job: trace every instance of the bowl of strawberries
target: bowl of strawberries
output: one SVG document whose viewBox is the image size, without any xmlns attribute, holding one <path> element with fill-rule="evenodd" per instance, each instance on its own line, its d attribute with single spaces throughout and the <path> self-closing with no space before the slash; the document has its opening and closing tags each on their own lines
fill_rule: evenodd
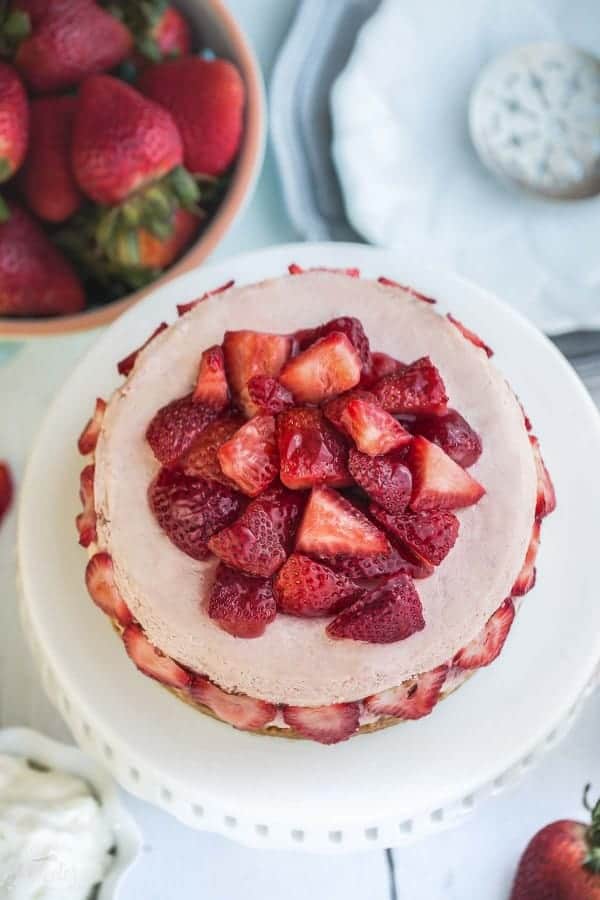
<svg viewBox="0 0 600 900">
<path fill-rule="evenodd" d="M 250 46 L 220 0 L 0 0 L 0 337 L 54 335 L 106 325 L 155 286 L 197 265 L 214 249 L 250 197 L 262 162 L 265 130 L 265 106 L 261 74 Z"/>
</svg>

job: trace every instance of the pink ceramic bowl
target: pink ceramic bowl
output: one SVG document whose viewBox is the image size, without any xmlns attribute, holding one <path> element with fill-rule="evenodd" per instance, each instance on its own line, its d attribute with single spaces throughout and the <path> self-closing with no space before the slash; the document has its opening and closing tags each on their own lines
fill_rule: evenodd
<svg viewBox="0 0 600 900">
<path fill-rule="evenodd" d="M 229 187 L 220 205 L 208 225 L 182 257 L 158 279 L 147 287 L 105 305 L 93 307 L 76 315 L 48 318 L 0 318 L 0 338 L 14 339 L 63 334 L 95 328 L 109 323 L 152 290 L 202 262 L 214 249 L 224 236 L 251 197 L 263 161 L 266 127 L 266 109 L 262 77 L 258 63 L 252 49 L 240 28 L 222 0 L 176 0 L 176 5 L 189 17 L 201 45 L 211 48 L 217 56 L 228 58 L 238 66 L 246 85 L 246 110 L 244 138 Z"/>
</svg>

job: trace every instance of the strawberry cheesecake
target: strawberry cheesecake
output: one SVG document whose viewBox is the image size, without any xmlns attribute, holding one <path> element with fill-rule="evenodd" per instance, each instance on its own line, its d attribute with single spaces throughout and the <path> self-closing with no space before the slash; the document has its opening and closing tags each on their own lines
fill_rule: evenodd
<svg viewBox="0 0 600 900">
<path fill-rule="evenodd" d="M 388 279 L 362 280 L 356 270 L 303 270 L 293 264 L 288 275 L 248 286 L 227 285 L 182 306 L 173 325 L 161 324 L 146 343 L 117 365 L 124 380 L 107 402 L 100 399 L 78 442 L 81 453 L 90 457 L 81 475 L 82 513 L 76 519 L 80 543 L 89 550 L 85 581 L 92 599 L 110 617 L 136 667 L 200 710 L 244 730 L 336 743 L 357 733 L 428 715 L 439 701 L 501 653 L 521 597 L 533 587 L 541 521 L 555 506 L 554 490 L 529 422 L 513 392 L 491 362 L 492 350 L 455 318 L 437 313 L 433 300 Z"/>
</svg>

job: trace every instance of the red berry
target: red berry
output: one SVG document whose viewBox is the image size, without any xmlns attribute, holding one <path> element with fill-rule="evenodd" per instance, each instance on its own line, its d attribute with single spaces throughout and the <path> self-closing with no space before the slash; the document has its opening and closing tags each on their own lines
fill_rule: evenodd
<svg viewBox="0 0 600 900">
<path fill-rule="evenodd" d="M 381 408 L 378 404 L 355 397 L 350 397 L 340 417 L 343 429 L 354 442 L 358 450 L 372 457 L 381 456 L 391 451 L 407 445 L 412 440 L 411 436 L 394 417 Z"/>
<path fill-rule="evenodd" d="M 371 713 L 379 715 L 392 716 L 406 720 L 412 720 L 421 718 L 430 714 L 440 698 L 441 692 L 445 682 L 449 667 L 445 664 L 432 670 L 416 676 L 403 682 L 400 686 L 389 689 L 373 695 L 365 699 L 364 704 L 366 709 Z"/>
<path fill-rule="evenodd" d="M 372 389 L 377 399 L 383 408 L 391 413 L 442 414 L 446 412 L 448 399 L 444 383 L 438 370 L 428 357 L 423 357 L 396 374 L 388 375 L 382 378 Z"/>
<path fill-rule="evenodd" d="M 224 354 L 221 346 L 214 346 L 202 352 L 196 386 L 193 397 L 195 401 L 203 403 L 220 411 L 227 406 L 229 399 L 229 390 L 225 372 Z"/>
<path fill-rule="evenodd" d="M 222 471 L 218 457 L 218 449 L 244 425 L 245 421 L 240 415 L 229 414 L 212 422 L 202 431 L 180 463 L 182 469 L 188 475 L 218 482 L 233 487 L 233 483 Z"/>
<path fill-rule="evenodd" d="M 359 355 L 363 371 L 370 367 L 370 349 L 369 342 L 361 322 L 357 318 L 345 316 L 334 319 L 315 329 L 306 329 L 305 331 L 296 333 L 299 351 L 303 351 L 317 340 L 334 332 L 345 334 Z M 346 274 L 351 270 L 344 270 Z"/>
<path fill-rule="evenodd" d="M 303 737 L 325 744 L 334 744 L 350 738 L 358 729 L 360 709 L 358 703 L 339 703 L 326 706 L 314 707 L 284 706 L 282 710 L 284 721 L 299 734 Z"/>
<path fill-rule="evenodd" d="M 234 280 L 231 280 L 216 288 L 206 292 L 199 297 L 189 302 L 181 304 L 177 304 L 177 310 L 180 317 L 195 308 L 198 304 L 212 296 L 225 292 L 233 286 L 235 282 Z"/>
<path fill-rule="evenodd" d="M 296 542 L 296 551 L 324 558 L 333 558 L 339 556 L 369 556 L 389 552 L 390 546 L 384 534 L 378 529 L 351 503 L 335 491 L 327 487 L 315 487 L 312 492 L 299 527 Z"/>
<path fill-rule="evenodd" d="M 28 147 L 30 120 L 30 112 L 25 89 L 15 69 L 7 63 L 0 62 L 0 184 L 12 177 L 22 164 Z"/>
<path fill-rule="evenodd" d="M 523 596 L 534 587 L 536 579 L 536 571 L 535 564 L 540 542 L 541 532 L 541 521 L 537 518 L 534 522 L 530 540 L 523 565 L 511 590 L 511 596 Z"/>
<path fill-rule="evenodd" d="M 280 384 L 277 379 L 266 375 L 255 375 L 248 382 L 248 391 L 251 402 L 260 409 L 260 411 L 268 414 L 275 415 L 289 407 L 294 406 L 294 401 L 290 392 Z"/>
<path fill-rule="evenodd" d="M 0 524 L 11 508 L 14 494 L 14 488 L 12 476 L 10 468 L 6 462 L 0 460 Z"/>
<path fill-rule="evenodd" d="M 463 669 L 474 669 L 486 666 L 495 660 L 502 650 L 515 616 L 515 611 L 512 599 L 509 596 L 489 619 L 479 635 L 457 653 L 453 660 L 453 665 Z"/>
<path fill-rule="evenodd" d="M 315 617 L 331 615 L 339 611 L 349 604 L 359 591 L 358 587 L 347 577 L 301 554 L 293 553 L 276 575 L 274 586 L 278 609 L 282 612 L 292 615 L 304 617 Z"/>
<path fill-rule="evenodd" d="M 186 455 L 195 441 L 208 425 L 217 418 L 218 412 L 213 408 L 194 401 L 191 394 L 171 402 L 159 410 L 152 419 L 146 431 L 146 438 L 156 458 L 165 466 L 173 466 Z"/>
<path fill-rule="evenodd" d="M 291 392 L 298 403 L 315 403 L 344 392 L 358 384 L 361 372 L 361 360 L 352 343 L 344 333 L 334 331 L 318 340 L 307 349 L 287 362 L 279 377 L 281 384 Z"/>
<path fill-rule="evenodd" d="M 86 425 L 78 440 L 78 450 L 83 456 L 91 453 L 95 450 L 102 426 L 103 419 L 107 404 L 102 398 L 97 398 L 94 413 L 92 417 Z"/>
<path fill-rule="evenodd" d="M 429 304 L 436 304 L 437 301 L 433 298 L 422 293 L 413 288 L 412 286 L 404 285 L 394 280 L 381 275 L 377 280 L 382 285 L 389 287 L 397 288 L 401 290 L 409 293 L 414 297 Z"/>
<path fill-rule="evenodd" d="M 334 570 L 341 573 L 354 580 L 378 580 L 387 575 L 405 574 L 416 579 L 426 578 L 433 574 L 434 567 L 408 554 L 408 552 L 401 553 L 398 548 L 392 547 L 388 552 L 367 557 L 341 556 L 326 561 Z"/>
<path fill-rule="evenodd" d="M 122 637 L 127 653 L 140 671 L 169 687 L 184 690 L 190 687 L 192 679 L 190 673 L 164 654 L 150 643 L 139 625 L 132 623 L 127 626 L 123 632 Z"/>
<path fill-rule="evenodd" d="M 493 350 L 474 332 L 469 329 L 451 314 L 447 314 L 448 319 L 460 332 L 465 338 L 476 347 L 483 350 L 489 358 L 493 355 Z"/>
<path fill-rule="evenodd" d="M 327 633 L 331 638 L 357 640 L 372 643 L 391 643 L 406 639 L 425 627 L 420 599 L 411 579 L 405 575 L 398 575 L 383 587 L 364 594 L 363 597 L 341 612 L 327 627 Z"/>
<path fill-rule="evenodd" d="M 223 344 L 227 376 L 234 398 L 246 415 L 250 417 L 259 411 L 258 406 L 249 398 L 248 383 L 253 376 L 262 375 L 277 377 L 291 353 L 292 341 L 289 336 L 246 331 L 229 331 L 225 333 Z"/>
<path fill-rule="evenodd" d="M 190 689 L 190 693 L 195 702 L 205 705 L 220 719 L 241 730 L 260 730 L 269 724 L 275 717 L 277 713 L 277 707 L 273 704 L 241 694 L 235 694 L 227 693 L 211 682 L 205 676 L 195 675 Z"/>
<path fill-rule="evenodd" d="M 80 497 L 83 507 L 83 511 L 76 518 L 76 525 L 79 535 L 79 542 L 82 547 L 86 548 L 96 541 L 96 518 L 94 494 L 94 483 L 95 469 L 94 465 L 88 465 L 82 471 L 80 477 Z"/>
<path fill-rule="evenodd" d="M 157 336 L 168 327 L 167 322 L 162 322 L 152 333 L 145 343 L 131 353 L 117 364 L 118 373 L 124 376 L 128 376 L 133 369 L 139 355 L 153 340 Z"/>
<path fill-rule="evenodd" d="M 115 581 L 112 557 L 107 552 L 101 552 L 95 554 L 89 561 L 86 568 L 85 578 L 88 591 L 95 604 L 106 614 L 124 627 L 132 621 L 132 615 L 121 595 Z"/>
<path fill-rule="evenodd" d="M 402 373 L 407 367 L 405 364 L 385 353 L 379 352 L 372 352 L 370 355 L 370 362 L 368 368 L 364 370 L 361 379 L 360 386 L 368 390 L 372 388 L 379 380 L 388 375 L 396 375 Z"/>
<path fill-rule="evenodd" d="M 553 512 L 556 507 L 556 496 L 553 484 L 547 469 L 542 458 L 538 438 L 531 434 L 529 438 L 533 450 L 536 467 L 537 477 L 537 490 L 536 517 L 543 518 Z"/>
<path fill-rule="evenodd" d="M 220 627 L 235 637 L 256 638 L 262 635 L 267 627 L 274 619 L 277 611 L 271 580 L 253 577 L 227 567 L 221 563 L 217 569 L 216 576 L 209 599 L 208 612 L 211 619 L 215 620 Z"/>
<path fill-rule="evenodd" d="M 217 450 L 217 455 L 222 471 L 246 495 L 254 497 L 263 492 L 277 476 L 279 471 L 279 460 L 274 416 L 257 415 L 245 424 Z"/>
<path fill-rule="evenodd" d="M 411 471 L 413 480 L 413 492 L 410 506 L 416 511 L 432 509 L 454 509 L 466 507 L 477 503 L 485 493 L 485 488 L 448 456 L 441 448 L 418 435 L 413 440 L 408 452 L 407 464 Z"/>
<path fill-rule="evenodd" d="M 242 497 L 234 490 L 221 484 L 187 476 L 181 471 L 162 468 L 151 484 L 148 493 L 149 504 L 158 523 L 175 546 L 194 559 L 203 560 L 209 556 L 209 540 L 211 536 L 231 523 L 240 513 L 242 506 Z"/>
<path fill-rule="evenodd" d="M 396 452 L 373 458 L 352 449 L 349 455 L 349 469 L 350 473 L 357 483 L 369 496 L 373 500 L 390 513 L 396 514 L 404 511 L 410 500 L 412 489 L 412 477 L 410 471 L 405 464 L 405 454 Z"/>
<path fill-rule="evenodd" d="M 327 421 L 319 409 L 297 407 L 278 414 L 277 427 L 280 467 L 280 476 L 283 483 L 290 488 L 295 489 L 309 488 L 318 484 L 327 484 L 335 486 L 345 486 L 352 483 L 347 469 L 348 449 L 345 440 Z"/>
<path fill-rule="evenodd" d="M 370 508 L 371 513 L 386 529 L 396 539 L 413 554 L 431 565 L 438 565 L 443 561 L 454 545 L 458 537 L 459 529 L 459 521 L 453 513 L 445 510 L 432 510 L 424 512 L 405 512 L 394 516 L 373 503 Z"/>
<path fill-rule="evenodd" d="M 482 445 L 480 437 L 457 411 L 449 409 L 445 415 L 419 416 L 410 427 L 411 431 L 424 437 L 431 442 L 437 445 L 453 460 L 463 468 L 467 468 L 475 463 L 479 458 L 482 452 Z"/>
</svg>

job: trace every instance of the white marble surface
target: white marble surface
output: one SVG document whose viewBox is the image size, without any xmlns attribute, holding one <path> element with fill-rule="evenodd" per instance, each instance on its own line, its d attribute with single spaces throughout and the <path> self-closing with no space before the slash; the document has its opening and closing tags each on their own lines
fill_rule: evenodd
<svg viewBox="0 0 600 900">
<path fill-rule="evenodd" d="M 520 851 L 536 828 L 554 818 L 578 813 L 581 790 L 586 779 L 595 782 L 600 792 L 600 760 L 596 751 L 600 735 L 600 696 L 590 701 L 571 735 L 513 790 L 479 807 L 463 827 L 394 854 L 395 884 L 388 879 L 388 859 L 380 851 L 335 858 L 243 849 L 224 839 L 191 831 L 162 813 L 128 796 L 126 802 L 144 832 L 145 844 L 141 861 L 125 883 L 122 900 L 197 900 L 231 900 L 240 896 L 250 900 L 358 899 L 439 900 L 499 900 L 507 899 L 511 875 Z M 48 403 L 76 360 L 95 338 L 92 334 L 29 344 L 0 370 L 0 409 L 3 425 L 0 435 L 0 456 L 10 460 L 18 484 L 31 442 Z M 57 738 L 68 738 L 66 727 L 45 699 L 17 622 L 14 556 L 16 517 L 13 511 L 0 535 L 0 725 L 31 725 Z M 295 235 L 284 212 L 270 155 L 252 205 L 212 258 L 220 258 L 244 250 L 293 239 Z M 296 5 L 296 0 L 231 0 L 229 4 L 251 36 L 268 75 Z M 593 377 L 597 369 L 588 357 L 583 359 L 582 372 Z M 591 380 L 593 393 L 600 399 L 600 383 Z"/>
</svg>

